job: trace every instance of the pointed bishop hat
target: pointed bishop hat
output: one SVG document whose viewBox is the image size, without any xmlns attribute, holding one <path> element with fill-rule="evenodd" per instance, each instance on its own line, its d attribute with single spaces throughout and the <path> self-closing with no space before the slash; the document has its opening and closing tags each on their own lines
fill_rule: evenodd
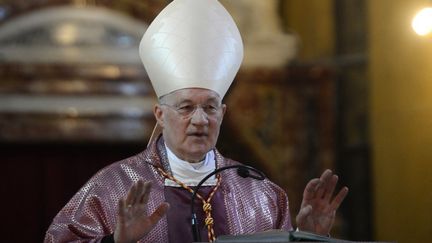
<svg viewBox="0 0 432 243">
<path fill-rule="evenodd" d="M 155 18 L 144 34 L 139 47 L 139 54 L 158 98 L 177 90 L 187 88 L 202 88 L 212 90 L 219 94 L 223 98 L 239 69 L 243 58 L 243 43 L 238 28 L 230 15 L 218 0 L 174 0 Z M 153 138 L 161 132 L 157 125 L 152 135 Z"/>
</svg>

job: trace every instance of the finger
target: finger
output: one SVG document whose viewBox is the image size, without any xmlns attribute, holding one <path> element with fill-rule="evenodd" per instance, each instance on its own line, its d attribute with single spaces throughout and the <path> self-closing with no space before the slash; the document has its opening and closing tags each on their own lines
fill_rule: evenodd
<svg viewBox="0 0 432 243">
<path fill-rule="evenodd" d="M 315 196 L 318 186 L 320 182 L 318 178 L 317 178 L 310 180 L 306 186 L 304 191 L 303 194 L 303 201 L 307 201 L 313 199 Z"/>
<path fill-rule="evenodd" d="M 320 178 L 321 181 L 328 181 L 331 177 L 333 173 L 330 169 L 326 169 L 322 174 Z"/>
<path fill-rule="evenodd" d="M 343 187 L 336 196 L 333 200 L 330 207 L 333 210 L 337 210 L 342 202 L 345 198 L 349 191 L 347 187 Z"/>
<path fill-rule="evenodd" d="M 318 178 L 317 178 L 310 180 L 308 184 L 306 186 L 303 193 L 303 197 L 301 205 L 302 208 L 311 203 L 311 201 L 315 199 L 317 189 L 320 183 Z"/>
<path fill-rule="evenodd" d="M 321 180 L 317 187 L 315 196 L 317 199 L 321 199 L 323 196 L 325 192 L 325 187 L 323 182 Z"/>
<path fill-rule="evenodd" d="M 139 201 L 140 201 L 141 204 L 147 204 L 151 190 L 152 185 L 151 182 L 146 182 L 144 185 L 144 189 Z"/>
<path fill-rule="evenodd" d="M 125 206 L 125 199 L 121 198 L 118 203 L 118 224 L 124 224 L 124 221 L 126 213 L 125 211 L 127 210 Z"/>
<path fill-rule="evenodd" d="M 327 186 L 326 191 L 324 197 L 324 198 L 328 203 L 332 197 L 338 180 L 338 176 L 337 175 L 333 175 L 330 180 Z"/>
<path fill-rule="evenodd" d="M 165 202 L 158 206 L 158 208 L 148 217 L 151 226 L 155 226 L 164 215 L 165 215 L 169 208 L 169 204 Z"/>
<path fill-rule="evenodd" d="M 323 198 L 327 189 L 327 186 L 329 182 L 331 179 L 332 175 L 332 171 L 328 169 L 326 169 L 321 176 L 319 180 L 320 180 L 320 184 L 318 189 L 317 192 L 317 198 Z"/>
<path fill-rule="evenodd" d="M 127 194 L 126 200 L 125 203 L 127 205 L 132 205 L 135 199 L 134 200 L 136 192 L 136 188 L 137 184 L 136 186 L 135 182 L 129 190 Z"/>
<path fill-rule="evenodd" d="M 135 205 L 140 203 L 140 199 L 142 195 L 144 192 L 144 182 L 142 180 L 138 180 L 136 184 L 136 188 L 135 195 L 133 198 L 134 199 L 132 203 L 132 205 Z"/>
</svg>

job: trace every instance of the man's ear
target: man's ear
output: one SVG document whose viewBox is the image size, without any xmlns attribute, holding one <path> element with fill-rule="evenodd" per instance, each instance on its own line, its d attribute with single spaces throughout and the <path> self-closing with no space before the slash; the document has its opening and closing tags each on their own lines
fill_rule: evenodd
<svg viewBox="0 0 432 243">
<path fill-rule="evenodd" d="M 226 104 L 222 104 L 222 114 L 220 119 L 220 123 L 222 123 L 223 119 L 224 116 L 227 108 Z"/>
<path fill-rule="evenodd" d="M 163 128 L 164 126 L 164 117 L 162 108 L 160 104 L 156 104 L 153 109 L 154 115 L 158 124 Z"/>
</svg>

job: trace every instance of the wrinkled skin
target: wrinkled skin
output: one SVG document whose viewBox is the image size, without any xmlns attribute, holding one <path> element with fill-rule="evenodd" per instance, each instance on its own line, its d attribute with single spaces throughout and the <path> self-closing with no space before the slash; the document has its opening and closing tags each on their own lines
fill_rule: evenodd
<svg viewBox="0 0 432 243">
<path fill-rule="evenodd" d="M 338 176 L 333 174 L 331 170 L 327 170 L 320 176 L 322 177 L 313 179 L 307 184 L 303 194 L 303 198 L 300 210 L 296 218 L 297 225 L 299 230 L 306 231 L 322 235 L 329 235 L 330 231 L 335 219 L 336 212 L 342 202 L 348 193 L 348 187 L 343 187 L 334 198 L 333 194 L 338 180 Z"/>
<path fill-rule="evenodd" d="M 114 235 L 114 241 L 117 243 L 123 243 L 136 242 L 147 234 L 159 221 L 166 213 L 169 207 L 169 203 L 163 203 L 150 215 L 147 214 L 146 209 L 146 204 L 149 199 L 149 194 L 151 189 L 151 185 L 150 181 L 145 183 L 141 180 L 132 186 L 125 198 L 120 199 L 118 207 L 117 223 Z"/>
<path fill-rule="evenodd" d="M 226 108 L 225 104 L 221 104 L 221 98 L 216 92 L 206 89 L 196 88 L 180 89 L 159 99 L 161 104 L 157 104 L 154 109 L 154 113 L 158 123 L 162 127 L 164 139 L 166 144 L 179 158 L 189 162 L 197 162 L 201 160 L 205 157 L 206 153 L 215 147 L 219 134 L 220 128 Z M 209 104 L 220 107 L 216 113 L 210 116 L 205 113 L 201 108 L 197 109 L 188 117 L 184 117 L 178 114 L 173 107 L 182 107 L 198 105 L 206 105 Z"/>
</svg>

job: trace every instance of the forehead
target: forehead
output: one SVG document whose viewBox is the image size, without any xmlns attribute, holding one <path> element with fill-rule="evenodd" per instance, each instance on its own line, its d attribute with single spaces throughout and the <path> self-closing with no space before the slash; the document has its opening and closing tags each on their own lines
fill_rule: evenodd
<svg viewBox="0 0 432 243">
<path fill-rule="evenodd" d="M 177 90 L 173 92 L 162 97 L 161 99 L 164 99 L 168 101 L 175 102 L 183 102 L 187 101 L 194 102 L 198 102 L 215 101 L 220 102 L 221 100 L 219 94 L 214 91 L 208 89 L 196 88 L 185 88 L 187 89 L 183 89 Z"/>
</svg>

